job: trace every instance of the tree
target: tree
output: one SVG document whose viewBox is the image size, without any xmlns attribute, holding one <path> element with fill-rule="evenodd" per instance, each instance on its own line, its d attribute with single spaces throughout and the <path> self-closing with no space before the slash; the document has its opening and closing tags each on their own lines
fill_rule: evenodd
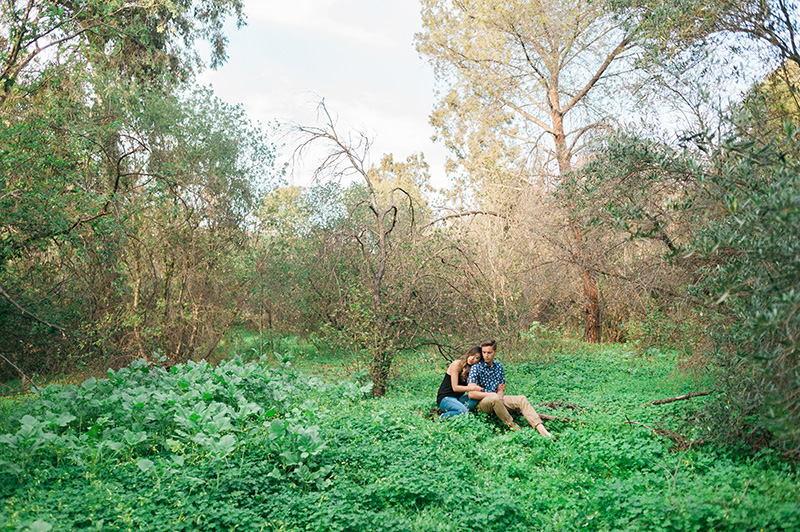
<svg viewBox="0 0 800 532">
<path fill-rule="evenodd" d="M 706 47 L 745 34 L 765 46 L 775 68 L 766 74 L 755 61 L 741 74 L 748 78 L 762 76 L 736 103 L 719 110 L 719 127 L 681 132 L 676 147 L 642 136 L 624 135 L 609 140 L 587 171 L 600 174 L 586 182 L 613 185 L 613 193 L 597 195 L 607 216 L 621 227 L 633 229 L 637 236 L 671 242 L 681 250 L 675 262 L 694 267 L 686 288 L 715 342 L 702 365 L 713 368 L 720 397 L 705 414 L 704 425 L 713 429 L 712 437 L 731 437 L 753 443 L 755 436 L 793 456 L 800 451 L 800 397 L 798 393 L 800 320 L 798 252 L 800 151 L 797 134 L 800 116 L 797 100 L 797 5 L 789 2 L 769 1 L 765 2 L 687 3 L 637 3 L 630 13 L 634 23 L 643 22 L 641 38 L 668 67 L 682 66 L 686 52 L 706 51 Z M 654 191 L 668 191 L 674 216 L 692 230 L 674 238 L 676 224 L 664 214 L 653 210 Z M 668 36 L 679 36 L 665 54 L 660 45 Z M 741 38 L 735 44 L 741 52 Z"/>
<path fill-rule="evenodd" d="M 780 63 L 788 59 L 800 65 L 800 34 L 798 26 L 800 5 L 794 0 L 727 0 L 719 2 L 710 2 L 706 0 L 674 1 L 669 2 L 644 0 L 613 0 L 610 5 L 621 14 L 627 25 L 636 25 L 639 29 L 641 41 L 659 45 L 660 50 L 652 49 L 651 54 L 673 58 L 688 49 L 706 45 L 709 37 L 736 34 L 764 44 Z"/>
<path fill-rule="evenodd" d="M 417 49 L 434 64 L 439 81 L 449 88 L 431 119 L 461 162 L 469 171 L 489 175 L 496 164 L 512 174 L 534 176 L 537 162 L 539 171 L 552 176 L 551 183 L 560 184 L 572 172 L 581 150 L 589 138 L 608 123 L 606 116 L 597 110 L 591 98 L 628 66 L 626 55 L 632 48 L 632 31 L 625 31 L 611 16 L 605 3 L 574 0 L 566 3 L 519 0 L 500 4 L 483 0 L 454 0 L 445 2 L 423 0 L 423 32 L 417 35 Z M 599 342 L 601 337 L 599 292 L 576 207 L 568 204 L 566 226 L 572 240 L 569 261 L 577 265 L 581 281 L 586 341 Z"/>
<path fill-rule="evenodd" d="M 223 21 L 230 15 L 236 15 L 238 25 L 243 23 L 242 0 L 157 0 L 153 1 L 95 0 L 10 0 L 3 4 L 0 16 L 0 106 L 1 109 L 22 75 L 26 87 L 50 67 L 68 65 L 86 58 L 95 63 L 100 57 L 112 62 L 119 71 L 154 82 L 166 71 L 177 78 L 184 78 L 202 64 L 192 45 L 199 37 L 212 43 L 211 66 L 217 66 L 225 60 L 226 39 L 222 31 Z"/>
<path fill-rule="evenodd" d="M 393 232 L 401 230 L 397 223 L 405 222 L 412 237 L 415 230 L 414 208 L 410 193 L 400 186 L 393 186 L 387 194 L 380 194 L 375 172 L 371 172 L 367 164 L 370 142 L 363 134 L 355 139 L 343 137 L 337 129 L 336 124 L 323 103 L 318 106 L 326 123 L 321 127 L 298 126 L 299 132 L 308 138 L 300 148 L 301 152 L 313 143 L 324 143 L 330 150 L 318 172 L 329 172 L 338 179 L 356 177 L 365 188 L 363 197 L 352 206 L 353 210 L 366 216 L 367 220 L 365 224 L 355 224 L 350 236 L 358 248 L 360 257 L 365 267 L 364 281 L 371 301 L 358 301 L 357 290 L 347 310 L 357 312 L 354 322 L 361 323 L 360 345 L 370 354 L 370 371 L 374 386 L 373 393 L 376 397 L 385 395 L 392 362 L 397 347 L 392 340 L 393 317 L 394 313 L 386 294 L 386 275 L 393 257 L 391 242 Z M 403 211 L 410 213 L 411 217 L 405 220 L 400 216 Z"/>
<path fill-rule="evenodd" d="M 252 127 L 241 109 L 221 104 L 207 90 L 189 94 L 184 83 L 201 64 L 191 45 L 200 38 L 212 41 L 212 65 L 224 59 L 223 21 L 232 14 L 242 21 L 240 0 L 207 0 L 168 2 L 29 1 L 4 3 L 0 59 L 0 257 L 0 313 L 4 314 L 2 350 L 13 354 L 19 366 L 44 372 L 63 369 L 76 359 L 119 356 L 115 364 L 160 350 L 178 360 L 200 353 L 205 357 L 241 307 L 249 280 L 242 260 L 249 216 L 262 191 L 263 180 L 271 179 L 273 152 L 262 131 Z M 54 338 L 43 325 L 55 325 L 67 338 Z"/>
<path fill-rule="evenodd" d="M 141 87 L 121 89 L 126 77 L 140 80 L 151 89 L 169 77 L 174 80 L 191 72 L 200 61 L 190 47 L 198 36 L 213 41 L 212 66 L 225 59 L 225 38 L 221 31 L 224 19 L 233 12 L 242 24 L 241 0 L 184 0 L 177 2 L 136 2 L 84 0 L 73 1 L 43 0 L 15 0 L 4 3 L 0 15 L 0 115 L 9 138 L 13 140 L 15 127 L 24 135 L 17 140 L 30 139 L 38 143 L 37 151 L 51 154 L 50 160 L 64 154 L 64 139 L 67 147 L 72 145 L 70 125 L 62 122 L 70 107 L 86 109 L 81 100 L 94 93 L 98 105 L 95 113 L 84 116 L 83 120 L 96 123 L 92 135 L 102 148 L 101 160 L 106 161 L 107 187 L 100 194 L 116 191 L 120 184 L 117 162 L 133 154 L 119 151 L 122 145 L 117 122 L 108 119 L 116 114 L 109 106 L 120 96 L 114 92 L 138 91 Z M 34 233 L 39 240 L 63 234 L 66 221 L 40 226 Z M 105 206 L 97 212 L 83 212 L 74 220 L 76 226 L 107 214 L 108 203 L 101 200 L 98 204 Z M 58 128 L 57 139 L 51 147 L 46 143 L 51 134 L 33 133 L 33 128 Z M 50 117 L 62 123 L 49 122 L 37 109 L 60 109 L 63 118 Z M 49 184 L 40 178 L 41 192 L 59 190 L 60 183 Z M 3 198 L 24 193 L 7 181 L 12 190 L 2 190 Z M 14 158 L 16 148 L 26 149 L 12 143 L 8 153 Z M 24 120 L 37 114 L 41 117 L 32 124 Z M 51 98 L 57 105 L 48 105 Z M 39 196 L 46 204 L 51 201 Z M 105 130 L 101 138 L 96 135 Z"/>
<path fill-rule="evenodd" d="M 246 300 L 252 279 L 246 266 L 248 218 L 273 176 L 274 150 L 262 132 L 250 124 L 241 108 L 225 105 L 204 89 L 180 95 L 134 94 L 124 107 L 113 107 L 123 155 L 115 162 L 119 185 L 106 187 L 106 162 L 99 147 L 106 132 L 88 119 L 92 110 L 75 101 L 62 108 L 44 90 L 39 93 L 51 107 L 30 98 L 27 113 L 17 113 L 0 142 L 0 182 L 9 193 L 0 198 L 0 283 L 6 288 L 8 305 L 0 305 L 3 351 L 14 354 L 18 366 L 43 371 L 64 369 L 76 359 L 87 361 L 100 356 L 113 357 L 121 363 L 133 356 L 149 357 L 156 350 L 178 361 L 197 354 L 207 356 Z M 13 305 L 12 300 L 39 318 L 66 331 L 66 340 L 37 326 Z M 58 350 L 76 355 L 55 357 Z"/>
<path fill-rule="evenodd" d="M 426 193 L 429 188 L 428 167 L 421 155 L 412 155 L 404 161 L 396 161 L 388 154 L 373 166 L 368 164 L 369 142 L 366 137 L 343 134 L 322 104 L 323 127 L 298 127 L 305 140 L 303 150 L 312 143 L 326 147 L 328 154 L 318 172 L 318 177 L 326 182 L 326 186 L 309 189 L 303 196 L 303 209 L 313 206 L 313 221 L 304 228 L 302 261 L 293 268 L 308 279 L 306 297 L 302 306 L 308 313 L 308 324 L 325 338 L 365 356 L 376 397 L 385 395 L 396 354 L 401 350 L 433 345 L 450 354 L 454 344 L 459 344 L 483 329 L 474 319 L 474 283 L 470 272 L 462 268 L 465 262 L 457 246 L 432 224 Z M 331 181 L 348 183 L 332 190 Z M 312 196 L 323 197 L 326 202 L 312 201 Z"/>
</svg>

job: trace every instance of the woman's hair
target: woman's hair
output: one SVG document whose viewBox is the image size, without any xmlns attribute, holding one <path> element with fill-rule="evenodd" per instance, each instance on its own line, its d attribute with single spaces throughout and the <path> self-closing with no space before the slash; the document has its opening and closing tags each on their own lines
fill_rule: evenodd
<svg viewBox="0 0 800 532">
<path fill-rule="evenodd" d="M 466 381 L 471 367 L 467 362 L 467 359 L 471 356 L 476 354 L 481 356 L 482 360 L 482 352 L 480 346 L 474 346 L 467 351 L 461 358 L 462 365 L 459 376 L 459 381 Z"/>
</svg>

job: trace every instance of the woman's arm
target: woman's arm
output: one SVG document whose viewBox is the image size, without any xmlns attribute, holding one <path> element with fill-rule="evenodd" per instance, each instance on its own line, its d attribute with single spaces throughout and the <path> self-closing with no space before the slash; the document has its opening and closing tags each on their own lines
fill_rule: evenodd
<svg viewBox="0 0 800 532">
<path fill-rule="evenodd" d="M 469 383 L 466 385 L 459 384 L 459 375 L 462 368 L 462 364 L 461 360 L 455 360 L 448 368 L 447 373 L 451 378 L 451 384 L 454 391 L 459 392 L 482 391 L 482 387 L 475 383 Z"/>
<path fill-rule="evenodd" d="M 468 394 L 469 399 L 480 400 L 491 395 L 498 395 L 494 392 L 483 392 L 481 387 L 481 389 L 476 391 L 469 391 Z"/>
</svg>

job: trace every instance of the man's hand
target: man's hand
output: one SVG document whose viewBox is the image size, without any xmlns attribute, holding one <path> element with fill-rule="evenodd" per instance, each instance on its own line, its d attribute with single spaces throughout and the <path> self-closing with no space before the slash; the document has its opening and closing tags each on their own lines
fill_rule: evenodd
<svg viewBox="0 0 800 532">
<path fill-rule="evenodd" d="M 499 395 L 501 400 L 503 399 L 505 392 L 506 385 L 507 384 L 503 383 L 497 386 L 497 394 Z"/>
</svg>

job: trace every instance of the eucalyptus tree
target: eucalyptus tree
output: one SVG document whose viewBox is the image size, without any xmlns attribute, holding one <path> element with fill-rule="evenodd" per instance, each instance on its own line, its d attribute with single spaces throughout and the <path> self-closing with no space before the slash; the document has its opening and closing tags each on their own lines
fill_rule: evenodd
<svg viewBox="0 0 800 532">
<path fill-rule="evenodd" d="M 115 189 L 105 189 L 105 163 L 97 154 L 98 138 L 88 110 L 77 106 L 68 110 L 39 108 L 8 128 L 0 144 L 5 156 L 0 161 L 0 176 L 11 191 L 0 199 L 1 283 L 8 306 L 0 304 L 1 350 L 23 358 L 16 365 L 44 372 L 101 354 L 148 356 L 157 349 L 176 361 L 200 352 L 205 357 L 248 299 L 253 280 L 246 263 L 250 217 L 274 174 L 274 151 L 263 131 L 251 125 L 242 109 L 221 103 L 207 89 L 179 95 L 141 95 L 138 108 L 114 115 L 123 125 L 124 155 L 119 162 L 121 181 Z M 43 322 L 66 331 L 67 342 L 25 318 L 19 306 Z M 76 353 L 76 357 L 53 358 L 57 350 Z M 41 120 L 46 128 L 31 127 Z"/>
<path fill-rule="evenodd" d="M 136 347 L 157 348 L 176 361 L 195 355 L 208 357 L 227 328 L 242 311 L 252 295 L 252 287 L 256 281 L 249 266 L 251 218 L 266 190 L 272 187 L 279 172 L 275 168 L 275 150 L 265 131 L 251 122 L 242 108 L 221 102 L 209 89 L 195 89 L 166 100 L 150 103 L 137 126 L 138 136 L 149 150 L 146 156 L 140 158 L 135 185 L 120 203 L 118 217 L 125 233 L 121 256 L 126 267 L 120 268 L 125 287 L 123 302 L 126 309 L 126 320 L 116 325 L 123 330 L 146 331 L 144 338 L 129 342 Z"/>
<path fill-rule="evenodd" d="M 211 95 L 180 96 L 188 79 L 203 64 L 193 47 L 199 39 L 212 42 L 211 65 L 225 60 L 224 21 L 231 16 L 243 23 L 241 0 L 124 1 L 120 0 L 13 0 L 0 5 L 0 295 L 8 340 L 2 351 L 23 353 L 29 365 L 47 371 L 71 360 L 72 356 L 53 357 L 60 340 L 48 343 L 47 330 L 62 331 L 71 338 L 63 350 L 76 353 L 130 352 L 130 346 L 144 354 L 157 345 L 186 357 L 190 345 L 210 331 L 198 320 L 218 313 L 210 307 L 187 305 L 186 293 L 209 295 L 222 292 L 197 279 L 215 272 L 219 262 L 203 261 L 214 253 L 213 246 L 190 248 L 213 233 L 239 237 L 247 214 L 251 174 L 241 166 L 250 154 L 258 161 L 259 151 L 238 136 L 239 126 L 248 127 L 240 112 L 216 108 Z M 154 288 L 171 270 L 163 265 L 165 247 L 176 250 L 181 239 L 188 246 L 179 255 L 196 259 L 190 281 Z M 181 341 L 165 340 L 176 335 L 154 322 L 153 305 L 163 305 L 165 298 L 171 302 L 161 307 L 184 324 Z M 232 128 L 230 135 L 214 126 L 223 123 Z M 264 137 L 247 133 L 245 137 L 259 143 Z"/>
<path fill-rule="evenodd" d="M 604 1 L 571 0 L 567 1 L 519 0 L 498 3 L 487 0 L 422 0 L 423 31 L 416 36 L 418 51 L 433 64 L 442 90 L 441 101 L 432 116 L 432 122 L 455 155 L 454 159 L 468 172 L 477 173 L 477 180 L 489 178 L 498 165 L 515 175 L 546 174 L 545 182 L 558 187 L 579 164 L 581 151 L 590 138 L 609 124 L 609 118 L 600 104 L 608 103 L 597 96 L 630 67 L 629 56 L 634 47 L 632 30 L 627 30 L 612 17 Z M 566 206 L 566 230 L 571 240 L 565 263 L 577 265 L 585 316 L 585 339 L 596 343 L 601 339 L 600 297 L 589 247 L 576 204 Z"/>
<path fill-rule="evenodd" d="M 130 2 L 118 0 L 11 0 L 0 5 L 0 113 L 6 158 L 26 157 L 27 142 L 36 142 L 30 147 L 37 160 L 55 167 L 40 174 L 35 183 L 13 178 L 13 166 L 4 173 L 0 199 L 15 202 L 15 209 L 30 196 L 26 187 L 41 187 L 42 194 L 55 194 L 67 187 L 73 199 L 82 193 L 93 201 L 75 203 L 81 205 L 70 220 L 51 224 L 39 223 L 32 237 L 40 240 L 64 234 L 64 224 L 70 232 L 95 217 L 107 216 L 108 198 L 117 192 L 125 175 L 118 165 L 143 148 L 130 136 L 122 140 L 120 133 L 125 118 L 120 115 L 135 108 L 135 103 L 160 86 L 169 93 L 177 80 L 200 66 L 200 59 L 191 47 L 198 38 L 212 41 L 211 63 L 215 66 L 225 59 L 225 39 L 221 26 L 228 16 L 235 15 L 239 23 L 243 23 L 242 0 L 197 0 Z M 85 170 L 102 160 L 109 175 L 107 184 L 92 184 L 68 173 L 76 168 L 77 159 L 86 161 Z M 97 145 L 93 156 L 68 151 L 80 143 Z M 58 179 L 73 179 L 78 181 L 62 185 Z M 52 208 L 46 208 L 39 213 L 56 215 Z M 86 105 L 94 97 L 94 105 Z"/>
<path fill-rule="evenodd" d="M 651 54 L 672 58 L 692 47 L 704 47 L 710 44 L 716 46 L 719 42 L 710 42 L 711 36 L 736 35 L 766 46 L 769 53 L 778 59 L 778 63 L 788 60 L 800 65 L 800 4 L 795 0 L 725 0 L 712 2 L 708 0 L 668 1 L 636 0 L 613 0 L 609 3 L 629 25 L 637 25 L 640 30 L 640 42 L 652 44 Z M 745 40 L 736 42 L 736 49 L 740 52 Z"/>
<path fill-rule="evenodd" d="M 6 128 L 25 119 L 26 113 L 47 103 L 43 97 L 28 102 L 43 90 L 50 99 L 89 112 L 81 120 L 90 120 L 93 140 L 98 143 L 98 156 L 105 164 L 107 179 L 100 193 L 114 194 L 122 183 L 118 162 L 130 155 L 120 134 L 123 126 L 118 115 L 130 109 L 132 104 L 144 94 L 158 89 L 170 93 L 178 81 L 187 79 L 203 63 L 194 49 L 195 42 L 204 38 L 212 43 L 211 62 L 213 67 L 224 61 L 226 39 L 222 31 L 223 22 L 233 14 L 239 24 L 243 23 L 242 0 L 163 0 L 145 1 L 103 0 L 9 0 L 0 6 L 0 108 Z M 69 134 L 70 126 L 63 126 L 61 132 Z M 50 127 L 41 121 L 34 127 Z"/>
<path fill-rule="evenodd" d="M 83 59 L 110 61 L 127 74 L 155 80 L 166 71 L 183 78 L 203 63 L 194 48 L 194 43 L 201 38 L 211 43 L 211 66 L 217 66 L 224 61 L 227 40 L 222 30 L 227 17 L 234 15 L 239 25 L 243 23 L 242 0 L 160 0 L 136 1 L 114 0 L 7 0 L 0 10 L 0 109 L 22 77 L 25 86 L 40 77 L 47 67 L 68 65 Z"/>
<path fill-rule="evenodd" d="M 775 82 L 782 84 L 796 106 L 800 101 L 800 92 L 792 72 L 800 66 L 800 4 L 795 0 L 727 0 L 712 2 L 708 0 L 668 1 L 632 0 L 610 0 L 611 7 L 626 28 L 637 28 L 637 41 L 643 50 L 640 63 L 650 74 L 636 91 L 641 107 L 659 110 L 652 114 L 657 118 L 665 116 L 664 110 L 671 115 L 667 121 L 675 129 L 701 131 L 728 127 L 720 109 L 735 105 L 750 88 L 768 76 Z"/>
</svg>

